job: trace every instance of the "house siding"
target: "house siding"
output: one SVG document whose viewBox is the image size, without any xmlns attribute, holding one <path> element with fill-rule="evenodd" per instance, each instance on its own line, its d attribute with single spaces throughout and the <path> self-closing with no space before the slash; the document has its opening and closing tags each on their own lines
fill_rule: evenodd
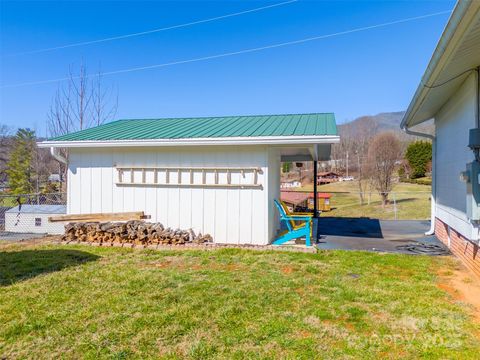
<svg viewBox="0 0 480 360">
<path fill-rule="evenodd" d="M 117 148 L 71 149 L 69 160 L 67 214 L 76 214 L 110 212 L 142 211 L 151 216 L 151 221 L 160 222 L 169 227 L 186 229 L 191 228 L 196 232 L 211 234 L 217 243 L 265 245 L 270 242 L 274 233 L 273 197 L 279 193 L 279 156 L 273 155 L 266 146 L 219 146 L 213 147 Z M 117 175 L 116 166 L 156 167 L 167 166 L 176 167 L 258 167 L 263 170 L 258 176 L 258 183 L 262 184 L 262 188 L 200 188 L 152 186 L 116 185 Z M 240 173 L 232 173 L 232 183 L 243 181 Z M 182 177 L 182 183 L 188 183 L 190 174 L 184 173 Z M 153 174 L 147 174 L 147 183 L 152 181 Z M 207 175 L 207 183 L 213 183 L 213 178 Z M 270 167 L 275 168 L 270 177 Z"/>
<path fill-rule="evenodd" d="M 435 197 L 435 216 L 464 237 L 471 240 L 477 240 L 478 231 L 469 221 L 466 215 L 466 184 L 460 180 L 460 173 L 465 170 L 466 164 L 474 159 L 473 154 L 467 146 L 469 139 L 469 129 L 475 127 L 476 81 L 476 75 L 471 75 L 462 85 L 459 89 L 449 100 L 435 117 L 436 133 L 436 149 L 434 169 Z"/>
</svg>

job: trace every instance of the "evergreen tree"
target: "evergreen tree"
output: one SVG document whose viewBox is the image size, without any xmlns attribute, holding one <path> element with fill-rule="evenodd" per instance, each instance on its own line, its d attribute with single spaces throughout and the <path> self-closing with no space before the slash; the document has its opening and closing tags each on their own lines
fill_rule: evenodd
<svg viewBox="0 0 480 360">
<path fill-rule="evenodd" d="M 33 163 L 35 155 L 36 144 L 35 141 L 35 133 L 29 129 L 19 129 L 16 134 L 13 141 L 13 146 L 6 171 L 8 178 L 9 187 L 14 194 L 22 194 L 34 192 L 35 187 L 34 184 L 35 173 Z"/>
<path fill-rule="evenodd" d="M 416 141 L 411 143 L 410 143 L 406 151 L 405 157 L 407 160 L 411 169 L 410 179 L 414 179 L 424 177 L 427 171 L 427 165 L 431 162 L 432 158 L 432 144 L 427 141 Z"/>
<path fill-rule="evenodd" d="M 289 172 L 291 168 L 291 164 L 293 163 L 289 162 L 283 162 L 282 165 L 282 171 L 283 173 L 287 173 Z"/>
</svg>

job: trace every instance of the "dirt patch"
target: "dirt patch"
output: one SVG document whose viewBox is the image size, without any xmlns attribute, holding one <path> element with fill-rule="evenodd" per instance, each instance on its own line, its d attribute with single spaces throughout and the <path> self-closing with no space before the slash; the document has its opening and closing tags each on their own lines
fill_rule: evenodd
<svg viewBox="0 0 480 360">
<path fill-rule="evenodd" d="M 161 262 L 157 262 L 145 264 L 144 267 L 150 268 L 165 269 L 169 268 L 179 270 L 216 270 L 232 272 L 244 269 L 240 264 L 234 263 L 225 264 L 219 263 L 212 263 L 202 264 L 195 262 L 186 262 L 180 257 L 170 257 Z"/>
<path fill-rule="evenodd" d="M 157 263 L 153 264 L 154 267 L 159 268 L 161 269 L 170 267 L 171 266 L 171 262 L 169 261 L 165 261 L 167 262 Z"/>
<path fill-rule="evenodd" d="M 285 274 L 290 274 L 295 270 L 291 267 L 289 266 L 286 266 L 282 267 L 281 271 Z"/>
<path fill-rule="evenodd" d="M 235 264 L 232 263 L 228 264 L 225 265 L 223 264 L 218 264 L 218 266 L 215 266 L 216 269 L 221 270 L 230 271 L 232 272 L 237 271 L 242 269 L 242 268 L 239 264 Z"/>
<path fill-rule="evenodd" d="M 454 301 L 459 301 L 471 306 L 472 310 L 472 314 L 476 322 L 480 323 L 480 280 L 462 265 L 458 265 L 455 269 L 447 272 L 443 271 L 438 273 L 439 277 L 438 287 L 448 293 L 452 297 Z"/>
<path fill-rule="evenodd" d="M 58 242 L 60 238 L 59 236 L 39 236 L 41 237 L 22 240 L 14 241 L 1 241 L 0 244 L 0 248 L 5 248 L 20 245 L 25 246 L 29 246 L 45 244 L 50 244 Z"/>
<path fill-rule="evenodd" d="M 306 330 L 302 330 L 298 333 L 298 337 L 302 339 L 306 339 L 311 337 L 312 335 L 312 333 Z"/>
</svg>

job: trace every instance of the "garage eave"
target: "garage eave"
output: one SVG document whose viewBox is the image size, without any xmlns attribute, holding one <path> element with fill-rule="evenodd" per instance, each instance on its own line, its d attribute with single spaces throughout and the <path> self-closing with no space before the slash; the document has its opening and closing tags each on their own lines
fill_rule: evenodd
<svg viewBox="0 0 480 360">
<path fill-rule="evenodd" d="M 211 138 L 195 138 L 171 139 L 111 140 L 100 141 L 96 140 L 70 141 L 47 141 L 39 142 L 38 146 L 42 148 L 74 148 L 97 147 L 151 147 L 174 146 L 208 146 L 231 145 L 285 145 L 318 144 L 329 144 L 338 143 L 340 139 L 338 135 L 316 135 L 314 136 L 282 136 L 276 137 L 272 136 L 260 137 L 233 137 Z"/>
</svg>

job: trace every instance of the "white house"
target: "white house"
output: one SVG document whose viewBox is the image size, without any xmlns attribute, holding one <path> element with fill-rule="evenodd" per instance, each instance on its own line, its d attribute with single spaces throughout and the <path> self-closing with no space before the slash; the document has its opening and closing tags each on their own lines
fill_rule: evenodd
<svg viewBox="0 0 480 360">
<path fill-rule="evenodd" d="M 298 188 L 302 186 L 301 182 L 297 180 L 293 180 L 295 181 L 290 181 L 282 182 L 281 184 L 281 188 Z"/>
<path fill-rule="evenodd" d="M 23 204 L 23 205 L 13 207 L 5 212 L 5 230 L 8 232 L 31 233 L 46 234 L 62 234 L 64 231 L 64 223 L 52 223 L 48 221 L 48 217 L 59 215 L 65 215 L 66 211 L 66 205 L 35 205 Z"/>
<path fill-rule="evenodd" d="M 192 229 L 197 232 L 212 234 L 215 242 L 239 244 L 268 244 L 273 240 L 279 227 L 278 218 L 273 200 L 280 197 L 280 161 L 303 161 L 329 159 L 331 144 L 339 141 L 334 114 L 314 114 L 151 119 L 133 120 L 120 120 L 75 133 L 62 136 L 40 143 L 40 147 L 50 147 L 53 155 L 60 161 L 65 161 L 58 155 L 57 148 L 69 148 L 67 214 L 103 213 L 135 211 L 142 211 L 151 216 L 151 221 L 158 221 L 172 228 Z"/>
<path fill-rule="evenodd" d="M 433 140 L 432 229 L 438 238 L 450 247 L 453 253 L 461 257 L 471 269 L 480 275 L 480 261 L 478 255 L 480 186 L 478 149 L 480 137 L 479 130 L 473 130 L 470 138 L 470 129 L 478 129 L 480 125 L 480 105 L 479 101 L 480 81 L 479 75 L 480 57 L 480 1 L 459 1 L 456 6 L 441 37 L 402 122 L 402 128 L 410 133 L 429 137 Z M 414 126 L 433 118 L 435 123 L 435 136 L 416 133 Z"/>
</svg>

